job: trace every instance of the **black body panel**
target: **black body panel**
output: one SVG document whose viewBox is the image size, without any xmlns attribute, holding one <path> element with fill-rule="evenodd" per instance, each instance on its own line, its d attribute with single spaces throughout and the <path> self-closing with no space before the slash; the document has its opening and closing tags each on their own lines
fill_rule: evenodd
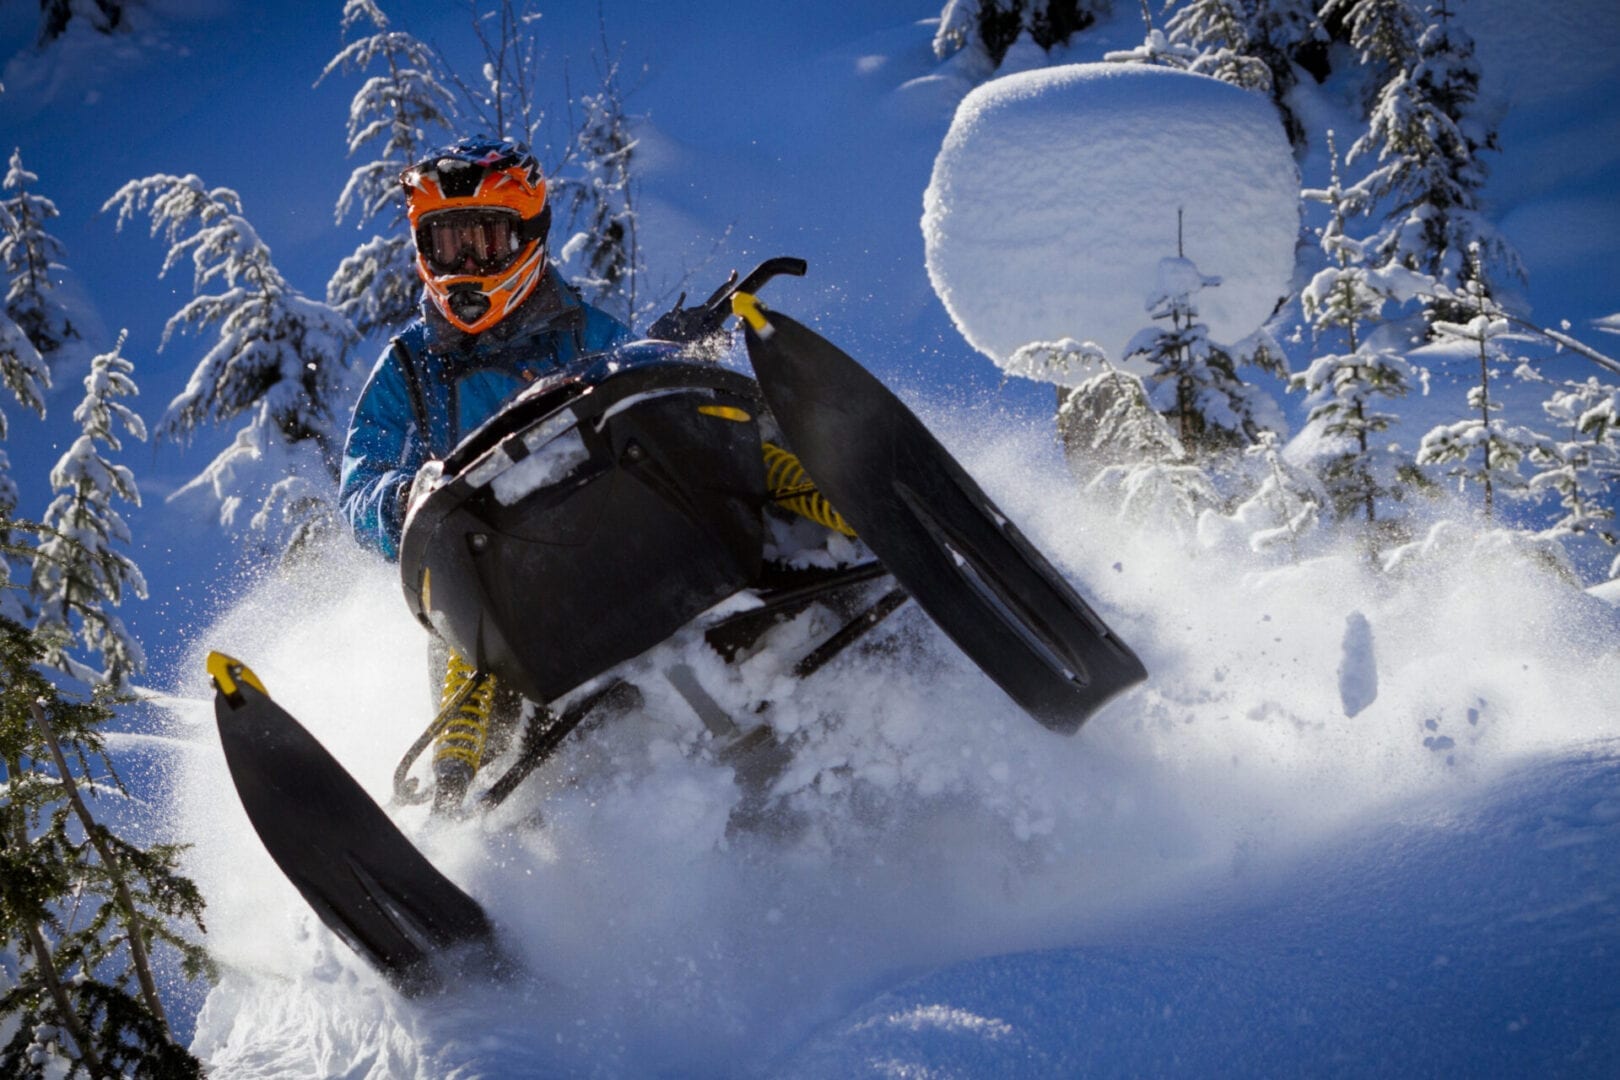
<svg viewBox="0 0 1620 1080">
<path fill-rule="evenodd" d="M 1142 663 L 999 510 L 917 418 L 896 396 L 843 351 L 797 322 L 778 313 L 765 313 L 767 327 L 747 332 L 748 350 L 769 408 L 816 486 L 850 523 L 896 579 L 957 645 L 1031 715 L 1053 730 L 1069 734 L 1110 697 L 1146 677 Z"/>
</svg>

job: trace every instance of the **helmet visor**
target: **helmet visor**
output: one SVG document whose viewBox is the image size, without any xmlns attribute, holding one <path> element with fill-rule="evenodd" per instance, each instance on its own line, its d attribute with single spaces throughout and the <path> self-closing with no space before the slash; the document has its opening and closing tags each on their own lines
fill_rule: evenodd
<svg viewBox="0 0 1620 1080">
<path fill-rule="evenodd" d="M 512 265 L 522 249 L 521 220 L 516 212 L 497 208 L 476 208 L 443 211 L 426 216 L 417 230 L 417 247 L 431 269 L 442 275 L 496 273 Z"/>
</svg>

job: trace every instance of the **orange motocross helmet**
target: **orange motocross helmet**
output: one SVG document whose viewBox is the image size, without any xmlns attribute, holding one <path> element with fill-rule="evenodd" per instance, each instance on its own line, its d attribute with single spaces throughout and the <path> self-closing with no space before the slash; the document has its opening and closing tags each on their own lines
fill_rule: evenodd
<svg viewBox="0 0 1620 1080">
<path fill-rule="evenodd" d="M 451 324 L 468 333 L 479 333 L 497 324 L 530 296 L 548 266 L 545 245 L 551 218 L 545 181 L 535 157 L 513 142 L 480 138 L 460 141 L 437 151 L 400 174 L 417 252 L 417 268 L 432 304 Z"/>
</svg>

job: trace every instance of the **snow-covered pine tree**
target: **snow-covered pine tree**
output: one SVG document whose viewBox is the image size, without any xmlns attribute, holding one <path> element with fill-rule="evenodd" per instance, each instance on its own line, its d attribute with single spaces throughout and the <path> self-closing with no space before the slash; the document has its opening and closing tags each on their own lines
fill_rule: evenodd
<svg viewBox="0 0 1620 1080">
<path fill-rule="evenodd" d="M 0 311 L 0 379 L 23 406 L 43 416 L 45 411 L 44 392 L 50 381 L 49 368 L 22 330 Z M 13 558 L 23 563 L 32 552 L 19 549 L 13 542 L 10 519 L 19 502 L 19 492 L 10 473 L 9 458 L 0 450 L 0 515 L 7 523 L 0 531 L 0 614 L 19 621 L 26 621 L 30 617 L 22 598 L 22 591 L 13 585 Z M 0 409 L 0 439 L 9 434 L 6 413 Z"/>
<path fill-rule="evenodd" d="M 1134 374 L 1111 368 L 1083 382 L 1070 393 L 1060 407 L 1058 421 L 1069 463 L 1088 491 L 1113 501 L 1122 517 L 1148 527 L 1190 535 L 1201 512 L 1219 504 L 1220 498 L 1207 472 L 1193 460 L 1164 418 L 1151 406 L 1143 381 Z"/>
<path fill-rule="evenodd" d="M 1293 110 L 1289 96 L 1299 81 L 1299 72 L 1302 68 L 1320 80 L 1327 75 L 1326 57 L 1329 40 L 1327 33 L 1315 14 L 1312 0 L 1250 0 L 1252 14 L 1250 21 L 1250 52 L 1270 69 L 1272 77 L 1272 96 L 1282 114 L 1293 145 L 1303 147 L 1307 138 L 1304 126 Z"/>
<path fill-rule="evenodd" d="M 221 503 L 221 522 L 230 527 L 247 494 L 237 469 L 257 469 L 277 478 L 250 523 L 254 531 L 267 534 L 276 511 L 284 528 L 271 544 L 286 552 L 296 551 L 334 526 L 336 482 L 343 432 L 338 397 L 356 330 L 340 312 L 293 289 L 274 265 L 270 250 L 243 216 L 238 193 L 226 188 L 208 189 L 198 177 L 159 174 L 126 183 L 103 207 L 117 210 L 119 228 L 142 212 L 150 215 L 152 235 L 162 235 L 170 245 L 159 276 L 187 257 L 193 262 L 195 297 L 167 321 L 162 348 L 177 330 L 217 328 L 217 339 L 195 368 L 185 389 L 172 400 L 158 429 L 159 437 L 185 438 L 203 424 L 249 417 L 234 442 L 182 491 L 207 486 Z M 202 290 L 216 283 L 223 291 L 208 295 Z"/>
<path fill-rule="evenodd" d="M 1327 460 L 1322 477 L 1340 519 L 1359 513 L 1368 527 L 1377 527 L 1377 504 L 1382 497 L 1401 497 L 1402 487 L 1395 481 L 1407 465 L 1393 448 L 1376 445 L 1375 437 L 1387 430 L 1396 416 L 1378 410 L 1377 400 L 1404 398 L 1416 380 L 1424 378 L 1397 349 L 1374 343 L 1370 330 L 1382 322 L 1388 302 L 1410 298 L 1433 287 L 1433 280 L 1398 267 L 1368 268 L 1364 243 L 1347 235 L 1348 218 L 1367 213 L 1367 192 L 1342 182 L 1333 134 L 1329 130 L 1330 184 L 1326 189 L 1306 189 L 1302 194 L 1306 199 L 1327 204 L 1331 216 L 1321 231 L 1321 246 L 1330 262 L 1302 291 L 1301 300 L 1318 340 L 1342 334 L 1346 351 L 1319 355 L 1291 384 L 1307 393 L 1308 422 L 1335 439 L 1349 440 L 1349 447 Z"/>
<path fill-rule="evenodd" d="M 1144 380 L 1152 406 L 1169 420 L 1179 440 L 1194 457 L 1253 444 L 1261 430 L 1277 430 L 1283 423 L 1275 402 L 1259 388 L 1243 382 L 1237 373 L 1239 360 L 1236 351 L 1211 342 L 1207 326 L 1199 321 L 1193 294 L 1203 288 L 1219 286 L 1219 278 L 1204 276 L 1190 259 L 1180 256 L 1160 259 L 1158 289 L 1145 306 L 1151 317 L 1169 325 L 1144 329 L 1126 345 L 1126 361 L 1136 361 L 1151 367 Z M 1260 345 L 1248 361 L 1279 373 L 1280 352 Z"/>
<path fill-rule="evenodd" d="M 1199 517 L 1199 537 L 1214 545 L 1222 533 L 1237 533 L 1252 551 L 1258 554 L 1278 552 L 1296 560 L 1301 552 L 1301 542 L 1317 528 L 1322 510 L 1328 503 L 1327 493 L 1312 473 L 1291 463 L 1283 456 L 1281 439 L 1274 431 L 1261 431 L 1255 443 L 1244 451 L 1244 455 L 1260 469 L 1260 480 L 1253 492 L 1239 503 L 1229 516 L 1214 510 L 1205 510 Z"/>
<path fill-rule="evenodd" d="M 1447 0 L 1436 0 L 1428 9 L 1429 20 L 1417 42 L 1416 53 L 1382 85 L 1367 130 L 1351 150 L 1350 160 L 1375 151 L 1378 163 L 1360 183 L 1372 199 L 1393 201 L 1377 242 L 1379 257 L 1427 273 L 1448 289 L 1456 289 L 1476 277 L 1493 296 L 1504 276 L 1523 277 L 1517 253 L 1479 211 L 1479 196 L 1487 174 L 1479 154 L 1498 147 L 1496 133 L 1475 108 L 1480 74 L 1471 39 L 1453 21 Z M 1454 322 L 1467 317 L 1468 301 L 1436 300 L 1432 317 Z M 1480 254 L 1470 259 L 1470 250 L 1477 246 Z"/>
<path fill-rule="evenodd" d="M 1314 15 L 1309 0 L 1189 0 L 1172 15 L 1166 27 L 1171 44 L 1193 48 L 1198 52 L 1189 69 L 1270 95 L 1293 146 L 1303 148 L 1307 134 L 1288 97 L 1298 82 L 1296 61 L 1308 48 L 1324 46 L 1327 37 Z"/>
<path fill-rule="evenodd" d="M 48 365 L 23 330 L 1 311 L 0 314 L 0 380 L 12 393 L 20 404 L 42 417 L 45 411 L 44 394 L 51 381 Z M 4 412 L 0 410 L 0 438 L 5 437 L 8 427 Z"/>
<path fill-rule="evenodd" d="M 1586 381 L 1563 380 L 1542 407 L 1547 416 L 1559 426 L 1560 434 L 1531 449 L 1529 456 L 1532 470 L 1528 485 L 1532 492 L 1551 492 L 1557 496 L 1563 513 L 1542 535 L 1554 539 L 1592 537 L 1612 547 L 1620 546 L 1620 529 L 1616 528 L 1616 505 L 1620 500 L 1620 388 L 1590 376 Z M 1620 555 L 1609 566 L 1608 577 L 1620 577 Z M 1521 374 L 1543 382 L 1543 376 L 1521 370 Z"/>
<path fill-rule="evenodd" d="M 1115 503 L 1122 516 L 1141 522 L 1154 521 L 1181 532 L 1188 532 L 1201 511 L 1220 499 L 1206 471 L 1191 460 L 1184 445 L 1151 403 L 1141 377 L 1113 366 L 1100 346 L 1066 337 L 1056 342 L 1032 342 L 1018 349 L 1010 359 L 1006 371 L 1058 383 L 1056 425 L 1069 468 L 1082 487 Z M 1096 373 L 1076 382 L 1079 373 L 1094 369 Z"/>
<path fill-rule="evenodd" d="M 1322 26 L 1339 31 L 1358 52 L 1361 63 L 1370 76 L 1363 104 L 1370 108 L 1378 96 L 1379 88 L 1414 67 L 1418 58 L 1418 41 L 1423 25 L 1422 15 L 1413 0 L 1324 0 L 1319 5 L 1319 21 Z"/>
<path fill-rule="evenodd" d="M 1087 353 L 1086 360 L 1099 363 L 1103 370 L 1073 386 L 1057 386 L 1056 427 L 1072 473 L 1083 483 L 1089 483 L 1100 470 L 1108 466 L 1173 460 L 1182 455 L 1182 448 L 1162 417 L 1152 409 L 1139 376 L 1113 368 L 1100 353 Z"/>
<path fill-rule="evenodd" d="M 1253 0 L 1187 0 L 1171 16 L 1165 27 L 1170 41 L 1197 49 L 1197 56 L 1189 67 L 1192 71 L 1214 77 L 1241 87 L 1271 95 L 1273 88 L 1271 69 L 1254 54 Z"/>
<path fill-rule="evenodd" d="M 211 962 L 194 937 L 202 931 L 203 899 L 193 883 L 179 872 L 180 848 L 168 844 L 140 846 L 118 835 L 91 812 L 95 794 L 128 795 L 106 755 L 102 731 L 113 714 L 102 697 L 75 701 L 41 672 L 45 650 L 39 636 L 12 619 L 0 617 L 0 922 L 0 953 L 12 958 L 0 997 L 0 1075 L 26 1080 L 80 1076 L 177 1078 L 201 1076 L 201 1065 L 173 1038 L 159 994 L 152 960 L 155 949 L 174 955 L 186 981 L 212 975 Z"/>
<path fill-rule="evenodd" d="M 1049 382 L 1058 386 L 1060 407 L 1066 395 L 1065 388 L 1071 386 L 1075 377 L 1084 371 L 1105 369 L 1111 366 L 1103 349 L 1094 342 L 1066 337 L 1056 341 L 1034 341 L 1021 346 L 1008 358 L 1003 367 L 1004 374 L 1022 376 L 1036 381 Z"/>
<path fill-rule="evenodd" d="M 0 311 L 0 378 L 23 405 L 42 416 L 44 412 L 44 388 L 49 385 L 49 370 L 24 333 L 4 313 Z M 25 560 L 30 553 L 14 544 L 11 521 L 19 500 L 19 492 L 10 471 L 9 457 L 0 450 L 0 615 L 22 622 L 29 618 L 20 590 L 13 585 L 13 559 Z M 0 409 L 0 438 L 6 437 L 8 428 L 6 414 Z"/>
<path fill-rule="evenodd" d="M 934 55 L 942 61 L 958 56 L 975 72 L 975 80 L 989 77 L 999 67 L 1011 47 L 1026 34 L 1032 45 L 1044 51 L 1069 41 L 1073 34 L 1089 27 L 1111 8 L 1111 0 L 946 0 L 933 42 Z"/>
<path fill-rule="evenodd" d="M 370 75 L 351 100 L 347 132 L 348 153 L 352 156 L 368 144 L 379 143 L 375 158 L 355 168 L 337 201 L 335 218 L 339 223 L 353 212 L 358 229 L 377 221 L 388 231 L 383 235 L 373 236 L 342 261 L 326 286 L 327 302 L 350 319 L 360 334 L 398 329 L 417 315 L 421 289 L 398 174 L 447 138 L 455 113 L 454 96 L 442 83 L 434 50 L 406 32 L 394 30 L 374 0 L 345 0 L 341 26 L 345 36 L 368 20 L 375 32 L 347 43 L 325 68 L 317 84 L 335 71 L 364 73 L 380 66 L 379 73 Z"/>
<path fill-rule="evenodd" d="M 5 312 L 49 364 L 63 345 L 81 336 L 66 307 L 56 295 L 57 284 L 52 275 L 61 271 L 65 252 L 60 242 L 46 230 L 47 223 L 60 215 L 52 201 L 30 190 L 40 178 L 23 166 L 19 148 L 13 152 L 3 184 L 6 195 L 0 202 L 0 262 L 10 279 L 6 299 Z"/>
<path fill-rule="evenodd" d="M 570 195 L 570 227 L 579 229 L 562 248 L 561 260 L 583 259 L 583 271 L 573 277 L 573 282 L 591 302 L 633 326 L 640 317 L 638 290 L 642 268 L 637 229 L 636 196 L 633 169 L 636 142 L 625 112 L 617 60 L 606 63 L 599 92 L 579 99 L 584 114 L 576 138 L 575 160 L 581 176 L 556 185 Z"/>
<path fill-rule="evenodd" d="M 112 504 L 115 497 L 139 506 L 140 495 L 130 470 L 105 458 L 97 444 L 120 450 L 120 430 L 143 441 L 147 432 L 143 420 L 119 398 L 137 395 L 132 363 L 120 354 L 127 335 L 121 332 L 113 350 L 95 357 L 84 381 L 86 396 L 73 414 L 82 432 L 53 468 L 50 483 L 59 493 L 44 516 L 41 542 L 33 558 L 32 593 L 38 608 L 37 631 L 46 648 L 46 662 L 83 680 L 122 689 L 130 676 L 145 670 L 143 649 L 108 607 L 120 605 L 127 592 L 144 599 L 147 594 L 145 579 L 132 559 L 116 547 L 130 543 L 129 529 Z M 75 635 L 86 649 L 101 656 L 101 672 L 77 662 L 67 652 Z"/>
<path fill-rule="evenodd" d="M 1492 519 L 1497 495 L 1522 497 L 1530 492 L 1520 468 L 1532 451 L 1548 442 L 1545 437 L 1519 425 L 1512 425 L 1497 416 L 1503 405 L 1491 395 L 1493 368 L 1511 361 L 1504 342 L 1513 336 L 1512 325 L 1478 281 L 1468 281 L 1461 296 L 1472 304 L 1475 314 L 1465 324 L 1438 320 L 1430 325 L 1439 341 L 1467 344 L 1478 360 L 1478 379 L 1467 391 L 1467 405 L 1477 414 L 1465 420 L 1437 426 L 1424 435 L 1415 458 L 1419 465 L 1450 465 L 1447 474 L 1458 479 L 1460 489 L 1472 482 L 1482 486 L 1485 518 Z"/>
</svg>

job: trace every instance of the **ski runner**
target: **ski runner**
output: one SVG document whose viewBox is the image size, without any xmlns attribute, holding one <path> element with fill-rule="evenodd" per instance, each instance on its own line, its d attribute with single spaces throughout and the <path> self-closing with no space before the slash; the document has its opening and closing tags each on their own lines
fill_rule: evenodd
<svg viewBox="0 0 1620 1080">
<path fill-rule="evenodd" d="M 441 458 L 535 378 L 632 339 L 630 328 L 582 299 L 549 262 L 546 244 L 552 213 L 541 168 L 527 149 L 509 141 L 472 138 L 439 149 L 401 174 L 424 292 L 421 316 L 388 344 L 360 395 L 347 433 L 339 501 L 357 540 L 394 560 L 412 500 L 433 486 Z M 521 709 L 521 700 L 489 675 L 466 697 L 457 715 L 434 742 L 435 807 L 457 805 L 484 757 L 491 730 L 510 729 Z M 433 665 L 443 667 L 441 707 L 449 704 L 476 674 L 468 660 L 436 642 Z"/>
</svg>

